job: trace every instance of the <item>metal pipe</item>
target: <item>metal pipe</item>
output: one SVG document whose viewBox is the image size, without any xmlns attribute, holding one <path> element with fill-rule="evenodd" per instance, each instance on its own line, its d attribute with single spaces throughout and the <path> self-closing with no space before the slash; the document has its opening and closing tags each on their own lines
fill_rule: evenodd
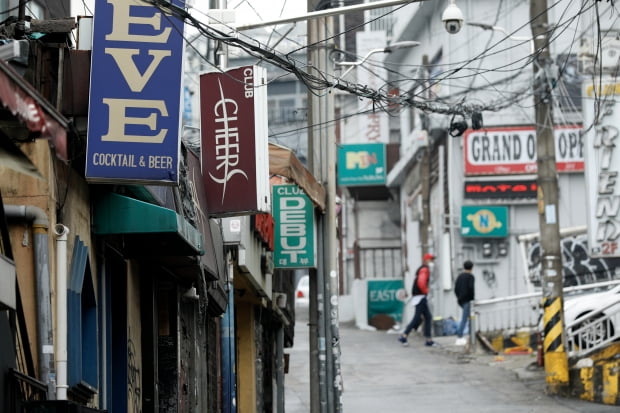
<svg viewBox="0 0 620 413">
<path fill-rule="evenodd" d="M 51 309 L 51 299 L 49 265 L 49 253 L 48 236 L 49 222 L 46 213 L 39 207 L 28 205 L 4 205 L 5 214 L 8 219 L 21 219 L 32 223 L 34 237 L 33 242 L 37 305 L 37 336 L 38 340 L 37 347 L 39 379 L 48 385 L 48 399 L 54 399 L 55 395 L 53 329 Z"/>
<path fill-rule="evenodd" d="M 300 21 L 309 21 L 313 19 L 338 15 L 357 11 L 361 11 L 394 6 L 409 3 L 415 3 L 427 0 L 384 0 L 370 3 L 364 3 L 355 5 L 316 11 L 312 11 L 302 15 L 258 22 L 248 23 L 243 23 L 235 26 L 236 31 L 241 31 L 287 23 L 292 23 Z"/>
<path fill-rule="evenodd" d="M 282 324 L 278 326 L 276 334 L 276 358 L 275 362 L 276 372 L 276 388 L 275 403 L 276 407 L 275 412 L 280 413 L 285 413 L 285 385 L 284 362 L 284 329 Z"/>
<path fill-rule="evenodd" d="M 67 352 L 67 253 L 67 240 L 69 232 L 69 228 L 61 224 L 57 224 L 54 230 L 56 237 L 56 256 L 57 260 L 56 285 L 56 307 L 57 327 L 56 350 L 56 396 L 57 400 L 67 400 L 67 365 L 68 361 Z"/>
<path fill-rule="evenodd" d="M 228 252 L 226 258 L 227 278 L 228 280 L 226 284 L 228 296 L 228 305 L 226 310 L 222 317 L 220 328 L 221 334 L 220 338 L 222 351 L 222 382 L 223 404 L 222 411 L 225 413 L 236 413 L 237 400 L 236 399 L 236 359 L 235 336 L 235 325 L 234 286 L 233 282 L 234 274 L 233 258 L 230 252 Z"/>
</svg>

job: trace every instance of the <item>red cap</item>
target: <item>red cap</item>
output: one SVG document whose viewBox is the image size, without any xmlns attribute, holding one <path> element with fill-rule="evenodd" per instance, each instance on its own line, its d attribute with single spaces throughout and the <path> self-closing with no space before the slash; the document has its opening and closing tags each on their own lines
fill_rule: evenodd
<svg viewBox="0 0 620 413">
<path fill-rule="evenodd" d="M 435 255 L 434 255 L 431 253 L 425 253 L 423 257 L 423 261 L 431 260 L 435 259 Z"/>
</svg>

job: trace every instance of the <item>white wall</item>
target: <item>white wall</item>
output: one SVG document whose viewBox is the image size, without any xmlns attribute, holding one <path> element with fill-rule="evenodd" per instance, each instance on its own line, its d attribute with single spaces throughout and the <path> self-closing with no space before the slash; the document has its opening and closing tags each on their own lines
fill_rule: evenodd
<svg viewBox="0 0 620 413">
<path fill-rule="evenodd" d="M 394 28 L 394 40 L 418 40 L 422 46 L 411 49 L 400 59 L 390 63 L 401 64 L 412 73 L 424 54 L 431 58 L 441 50 L 442 54 L 436 79 L 441 79 L 432 91 L 453 103 L 482 104 L 505 101 L 507 94 L 524 93 L 525 99 L 496 112 L 488 110 L 483 112 L 484 126 L 534 125 L 533 100 L 531 96 L 533 69 L 526 58 L 531 52 L 531 43 L 505 39 L 505 34 L 467 25 L 456 35 L 447 34 L 441 23 L 441 15 L 448 1 L 421 3 L 417 17 L 405 12 L 397 14 L 397 21 Z M 459 312 L 452 288 L 445 289 L 447 279 L 440 279 L 446 270 L 443 266 L 450 265 L 453 281 L 466 258 L 475 262 L 477 299 L 495 298 L 527 292 L 530 287 L 524 278 L 527 273 L 516 240 L 517 235 L 539 231 L 539 226 L 535 200 L 530 200 L 524 203 L 509 202 L 493 204 L 509 206 L 508 253 L 506 257 L 481 258 L 480 241 L 460 237 L 460 207 L 465 204 L 485 204 L 463 199 L 464 170 L 462 138 L 448 138 L 445 149 L 449 155 L 447 166 L 448 191 L 445 195 L 436 185 L 431 192 L 431 206 L 433 250 L 438 254 L 445 252 L 450 254 L 451 264 L 438 260 L 432 285 L 431 307 L 435 316 L 458 316 Z M 529 22 L 529 1 L 510 2 L 459 0 L 457 4 L 468 22 L 482 22 L 505 28 L 514 37 L 532 37 Z M 582 173 L 559 173 L 559 217 L 561 228 L 586 225 L 585 181 Z M 573 36 L 578 32 L 578 20 L 569 20 L 577 14 L 575 2 L 563 1 L 549 11 L 549 23 L 563 22 L 567 25 L 559 28 L 551 49 L 552 53 L 578 52 L 578 43 Z M 410 288 L 414 271 L 420 263 L 419 225 L 412 221 L 411 210 L 407 208 L 401 212 L 405 225 L 403 238 L 408 248 L 407 259 L 409 273 L 405 280 L 406 288 Z M 452 249 L 440 251 L 442 233 L 451 229 L 446 223 L 453 225 Z M 409 136 L 409 123 L 407 114 L 401 118 L 401 137 Z M 580 120 L 579 113 L 564 117 L 557 109 L 556 122 Z M 434 115 L 438 125 L 448 125 L 451 117 L 445 114 Z M 452 216 L 445 217 L 443 201 L 448 200 Z M 401 204 L 406 205 L 407 194 L 401 189 Z M 485 60 L 477 59 L 488 49 Z M 512 76 L 513 80 L 500 82 Z M 459 68 L 457 73 L 447 72 Z M 509 175 L 499 179 L 511 179 Z"/>
</svg>

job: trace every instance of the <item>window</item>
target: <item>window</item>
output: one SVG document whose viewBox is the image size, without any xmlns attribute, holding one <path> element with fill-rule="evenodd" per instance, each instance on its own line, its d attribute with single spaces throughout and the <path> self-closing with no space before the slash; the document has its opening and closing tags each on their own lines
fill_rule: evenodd
<svg viewBox="0 0 620 413">
<path fill-rule="evenodd" d="M 300 107 L 296 105 L 296 99 L 293 97 L 289 97 L 285 98 L 281 98 L 269 99 L 268 104 L 268 116 L 270 124 L 277 124 L 300 121 L 306 120 L 307 114 L 306 109 L 303 105 Z"/>
<path fill-rule="evenodd" d="M 76 236 L 74 245 L 67 290 L 68 354 L 68 383 L 71 391 L 75 397 L 82 397 L 84 401 L 88 402 L 96 392 L 98 382 L 97 331 L 97 306 L 88 256 L 88 247 Z"/>
</svg>

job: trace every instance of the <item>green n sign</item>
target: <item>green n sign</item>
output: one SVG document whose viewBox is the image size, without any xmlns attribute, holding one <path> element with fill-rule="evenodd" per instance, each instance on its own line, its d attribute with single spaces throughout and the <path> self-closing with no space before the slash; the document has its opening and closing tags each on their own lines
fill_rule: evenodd
<svg viewBox="0 0 620 413">
<path fill-rule="evenodd" d="M 464 237 L 474 237 L 497 238 L 508 236 L 508 207 L 502 206 L 462 206 L 461 211 L 461 235 Z"/>
</svg>

